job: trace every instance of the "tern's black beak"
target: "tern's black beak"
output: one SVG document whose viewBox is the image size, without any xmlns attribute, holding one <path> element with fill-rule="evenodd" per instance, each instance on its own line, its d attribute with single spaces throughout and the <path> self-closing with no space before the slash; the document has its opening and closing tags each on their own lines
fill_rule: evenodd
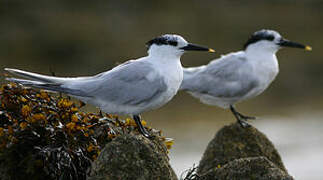
<svg viewBox="0 0 323 180">
<path fill-rule="evenodd" d="M 205 47 L 198 45 L 189 43 L 188 45 L 181 48 L 179 49 L 182 49 L 186 51 L 203 51 L 214 52 L 216 51 L 210 48 Z"/>
<path fill-rule="evenodd" d="M 288 47 L 299 48 L 304 49 L 308 51 L 310 51 L 313 49 L 309 46 L 294 42 L 284 39 L 283 39 L 277 44 L 281 46 Z"/>
</svg>

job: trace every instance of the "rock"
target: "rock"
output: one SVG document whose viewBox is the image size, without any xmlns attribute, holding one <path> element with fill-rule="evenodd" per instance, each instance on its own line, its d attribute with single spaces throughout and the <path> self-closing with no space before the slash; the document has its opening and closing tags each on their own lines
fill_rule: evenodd
<svg viewBox="0 0 323 180">
<path fill-rule="evenodd" d="M 287 173 L 280 156 L 276 149 L 270 140 L 262 133 L 255 128 L 251 126 L 246 128 L 243 128 L 237 123 L 231 125 L 223 127 L 216 135 L 214 139 L 209 143 L 207 148 L 200 162 L 197 170 L 198 174 L 203 174 L 207 172 L 214 167 L 223 166 L 228 163 L 235 160 L 243 158 L 258 157 L 265 157 L 274 164 L 280 169 L 284 172 Z"/>
<path fill-rule="evenodd" d="M 265 157 L 251 157 L 247 158 L 242 158 L 233 160 L 226 164 L 222 167 L 218 168 L 214 168 L 210 170 L 205 174 L 197 178 L 200 180 L 292 180 L 294 179 L 284 171 L 279 168 Z"/>
<path fill-rule="evenodd" d="M 0 179 L 3 180 L 10 180 L 11 179 L 7 172 L 8 171 L 6 167 L 2 165 L 0 165 Z"/>
<path fill-rule="evenodd" d="M 92 166 L 91 176 L 90 174 L 89 180 L 100 180 L 129 179 L 146 180 L 150 179 L 167 180 L 178 180 L 174 172 L 169 163 L 169 160 L 167 154 L 167 150 L 160 140 L 157 138 L 151 139 L 147 139 L 141 135 L 125 134 L 115 138 L 112 142 L 108 143 L 100 154 L 98 158 Z"/>
</svg>

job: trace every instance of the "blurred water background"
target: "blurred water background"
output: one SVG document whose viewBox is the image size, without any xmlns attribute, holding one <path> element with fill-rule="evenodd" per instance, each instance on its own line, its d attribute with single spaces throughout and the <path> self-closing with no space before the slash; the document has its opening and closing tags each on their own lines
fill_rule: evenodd
<svg viewBox="0 0 323 180">
<path fill-rule="evenodd" d="M 297 179 L 305 179 L 309 180 L 322 179 L 323 147 L 323 111 L 323 71 L 322 50 L 323 36 L 323 1 L 319 0 L 258 0 L 235 1 L 221 0 L 153 1 L 140 1 L 126 0 L 122 1 L 102 0 L 98 1 L 72 0 L 67 1 L 59 0 L 46 1 L 2 0 L 0 4 L 0 69 L 7 67 L 17 68 L 49 74 L 53 71 L 59 76 L 76 76 L 94 74 L 107 70 L 124 61 L 146 55 L 145 42 L 156 36 L 166 33 L 178 33 L 191 42 L 203 44 L 216 49 L 216 54 L 194 52 L 185 54 L 182 58 L 182 66 L 195 66 L 205 64 L 222 54 L 240 50 L 250 34 L 263 28 L 278 30 L 282 35 L 291 40 L 311 45 L 313 49 L 312 53 L 297 49 L 283 49 L 277 54 L 281 71 L 275 82 L 260 96 L 254 99 L 238 104 L 237 108 L 243 113 L 260 117 L 251 124 L 264 132 L 274 143 L 278 149 L 289 172 Z M 175 139 L 175 144 L 170 154 L 171 163 L 178 174 L 198 163 L 207 144 L 217 130 L 225 125 L 235 121 L 230 112 L 214 107 L 203 105 L 185 93 L 180 92 L 172 101 L 162 108 L 142 115 L 150 125 L 163 131 L 165 135 Z M 89 110 L 97 110 L 92 107 L 88 107 Z"/>
</svg>

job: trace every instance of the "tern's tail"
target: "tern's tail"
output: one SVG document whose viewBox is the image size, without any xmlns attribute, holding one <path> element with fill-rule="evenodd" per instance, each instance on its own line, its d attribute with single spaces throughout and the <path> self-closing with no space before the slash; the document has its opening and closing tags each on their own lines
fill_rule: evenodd
<svg viewBox="0 0 323 180">
<path fill-rule="evenodd" d="M 60 92 L 76 96 L 85 96 L 83 92 L 79 90 L 68 88 L 65 85 L 65 84 L 74 80 L 78 78 L 62 78 L 43 75 L 38 74 L 24 71 L 16 69 L 13 69 L 5 68 L 5 71 L 9 72 L 14 75 L 16 75 L 20 77 L 26 78 L 27 79 L 11 78 L 6 78 L 6 80 L 13 82 L 15 82 L 26 86 L 43 89 L 58 92 Z"/>
<path fill-rule="evenodd" d="M 39 82 L 48 83 L 61 83 L 67 80 L 65 79 L 67 78 L 63 78 L 48 76 L 39 74 L 25 71 L 20 70 L 16 69 L 6 68 L 4 70 L 14 75 L 31 80 Z"/>
</svg>

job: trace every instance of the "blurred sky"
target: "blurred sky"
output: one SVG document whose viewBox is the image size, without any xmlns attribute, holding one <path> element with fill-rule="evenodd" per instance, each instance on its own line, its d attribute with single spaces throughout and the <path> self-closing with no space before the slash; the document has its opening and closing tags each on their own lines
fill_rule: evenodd
<svg viewBox="0 0 323 180">
<path fill-rule="evenodd" d="M 146 55 L 145 43 L 154 37 L 167 33 L 174 33 L 182 35 L 185 39 L 191 42 L 206 45 L 215 49 L 217 53 L 213 54 L 194 52 L 185 54 L 182 58 L 182 66 L 195 66 L 205 64 L 211 60 L 229 52 L 240 50 L 252 32 L 265 28 L 277 30 L 286 38 L 298 42 L 311 45 L 313 49 L 312 53 L 297 49 L 283 49 L 277 53 L 280 65 L 280 73 L 272 85 L 261 96 L 237 106 L 239 110 L 248 114 L 262 117 L 271 116 L 282 116 L 287 117 L 295 113 L 308 115 L 312 112 L 320 112 L 323 107 L 323 80 L 322 61 L 323 51 L 322 47 L 323 37 L 323 0 L 256 0 L 234 1 L 225 0 L 147 1 L 140 1 L 126 0 L 121 1 L 103 0 L 98 1 L 78 0 L 71 0 L 67 1 L 59 0 L 46 1 L 40 0 L 29 1 L 21 0 L 1 0 L 0 7 L 0 69 L 5 67 L 18 68 L 48 74 L 53 71 L 59 76 L 76 76 L 94 74 L 107 70 L 124 61 Z M 144 118 L 156 128 L 163 129 L 166 135 L 174 137 L 181 141 L 194 139 L 194 130 L 190 127 L 201 127 L 199 133 L 208 132 L 205 143 L 217 129 L 230 121 L 235 121 L 229 112 L 213 107 L 203 105 L 185 93 L 180 93 L 170 103 L 158 110 L 144 114 Z M 210 129 L 210 123 L 216 127 Z"/>
<path fill-rule="evenodd" d="M 165 0 L 161 1 L 90 1 L 80 0 L 32 1 L 2 0 L 0 6 L 0 68 L 6 67 L 15 67 L 49 74 L 50 68 L 58 75 L 67 75 L 72 76 L 94 74 L 111 68 L 116 65 L 132 58 L 136 58 L 146 55 L 145 43 L 154 37 L 166 33 L 176 33 L 182 35 L 189 41 L 210 46 L 216 49 L 217 54 L 210 54 L 194 52 L 184 55 L 182 62 L 184 66 L 192 66 L 205 64 L 212 59 L 232 51 L 240 50 L 244 43 L 253 32 L 263 28 L 275 29 L 287 38 L 296 41 L 312 45 L 313 52 L 307 52 L 297 49 L 285 49 L 278 53 L 281 71 L 276 81 L 265 95 L 275 102 L 284 103 L 296 103 L 302 100 L 309 100 L 317 95 L 321 96 L 322 80 L 322 66 L 320 45 L 323 41 L 323 22 L 323 1 L 298 1 L 292 0 L 274 1 L 246 1 L 240 2 L 223 0 L 219 1 L 206 0 L 178 1 Z M 310 89 L 304 92 L 304 87 Z"/>
</svg>

